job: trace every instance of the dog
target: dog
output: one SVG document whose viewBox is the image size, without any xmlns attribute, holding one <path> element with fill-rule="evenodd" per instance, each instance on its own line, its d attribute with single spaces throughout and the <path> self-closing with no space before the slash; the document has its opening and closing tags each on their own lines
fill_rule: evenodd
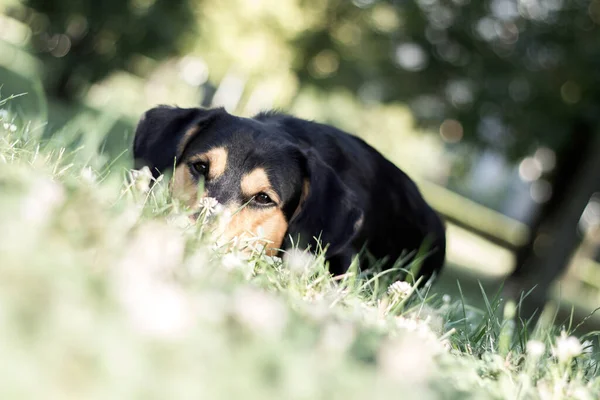
<svg viewBox="0 0 600 400">
<path fill-rule="evenodd" d="M 134 168 L 149 167 L 155 178 L 168 171 L 172 171 L 171 189 L 174 197 L 184 199 L 191 207 L 198 202 L 198 186 L 202 181 L 205 189 L 201 196 L 214 198 L 233 214 L 224 235 L 230 238 L 259 231 L 269 241 L 266 250 L 270 255 L 278 255 L 296 245 L 316 251 L 322 245 L 331 274 L 338 275 L 346 272 L 355 256 L 359 256 L 359 263 L 380 259 L 380 269 L 390 269 L 401 257 L 406 262 L 414 259 L 424 247 L 427 255 L 422 261 L 417 275 L 427 280 L 442 269 L 445 258 L 445 229 L 442 220 L 423 198 L 414 182 L 400 169 L 360 138 L 329 125 L 302 119 L 275 111 L 262 112 L 251 118 L 234 116 L 222 108 L 182 108 L 161 105 L 146 111 L 137 124 L 133 146 Z"/>
</svg>

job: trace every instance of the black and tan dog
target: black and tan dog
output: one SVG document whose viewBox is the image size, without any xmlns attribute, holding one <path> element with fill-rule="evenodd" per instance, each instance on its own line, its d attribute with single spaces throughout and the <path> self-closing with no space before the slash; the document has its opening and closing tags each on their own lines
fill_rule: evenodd
<svg viewBox="0 0 600 400">
<path fill-rule="evenodd" d="M 376 259 L 387 258 L 384 268 L 390 267 L 402 255 L 410 252 L 414 255 L 426 240 L 429 245 L 429 255 L 421 265 L 420 274 L 428 278 L 443 266 L 445 255 L 445 232 L 441 220 L 423 199 L 416 186 L 408 176 L 361 139 L 330 126 L 274 112 L 261 113 L 252 118 L 236 117 L 222 109 L 180 108 L 160 106 L 148 111 L 142 116 L 136 130 L 133 148 L 136 169 L 148 165 L 155 177 L 175 166 L 172 189 L 175 196 L 184 197 L 196 205 L 198 183 L 204 179 L 204 196 L 214 197 L 227 208 L 237 211 L 227 228 L 226 235 L 232 237 L 261 229 L 265 238 L 269 240 L 268 251 L 275 254 L 290 247 L 293 242 L 316 249 L 316 237 L 327 247 L 326 255 L 331 273 L 338 274 L 346 271 L 355 255 L 365 248 Z"/>
</svg>

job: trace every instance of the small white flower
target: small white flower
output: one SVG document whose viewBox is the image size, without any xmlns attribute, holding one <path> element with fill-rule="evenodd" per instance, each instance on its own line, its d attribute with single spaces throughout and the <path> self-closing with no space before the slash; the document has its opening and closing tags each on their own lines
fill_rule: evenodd
<svg viewBox="0 0 600 400">
<path fill-rule="evenodd" d="M 582 352 L 582 346 L 580 342 L 576 337 L 572 336 L 567 336 L 566 332 L 563 331 L 556 341 L 556 348 L 553 349 L 553 353 L 555 357 L 557 357 L 560 362 L 569 362 L 573 358 L 581 354 Z"/>
<path fill-rule="evenodd" d="M 451 300 L 451 296 L 447 294 L 444 294 L 442 298 L 444 304 L 449 304 Z"/>
<path fill-rule="evenodd" d="M 356 331 L 353 325 L 348 322 L 343 323 L 333 322 L 328 322 L 324 328 L 320 340 L 320 345 L 325 349 L 332 352 L 339 353 L 343 352 L 348 349 L 355 339 L 356 337 Z"/>
<path fill-rule="evenodd" d="M 13 124 L 10 124 L 9 129 L 12 132 L 16 132 L 17 128 L 17 126 Z"/>
<path fill-rule="evenodd" d="M 138 275 L 135 279 L 120 279 L 118 283 L 120 299 L 134 327 L 142 333 L 165 339 L 177 339 L 186 334 L 193 326 L 194 316 L 191 303 L 184 293 L 176 287 L 151 276 Z"/>
<path fill-rule="evenodd" d="M 150 222 L 139 227 L 129 244 L 125 253 L 116 267 L 113 271 L 116 283 L 117 294 L 125 309 L 134 327 L 143 333 L 167 339 L 178 338 L 182 335 L 186 334 L 193 325 L 193 306 L 190 300 L 180 288 L 168 281 L 166 277 L 171 275 L 182 262 L 185 248 L 183 237 L 177 231 L 157 222 Z"/>
<path fill-rule="evenodd" d="M 394 318 L 397 326 L 401 328 L 412 332 L 416 332 L 419 327 L 419 325 L 417 321 L 411 318 L 406 318 L 402 316 L 399 316 Z"/>
<path fill-rule="evenodd" d="M 38 224 L 43 224 L 50 220 L 55 209 L 59 207 L 65 200 L 65 194 L 62 186 L 49 179 L 40 179 L 34 184 L 35 190 L 31 190 L 21 203 L 22 216 L 26 221 Z"/>
<path fill-rule="evenodd" d="M 9 112 L 5 109 L 0 109 L 0 120 L 4 120 L 4 119 L 8 118 L 9 114 Z"/>
<path fill-rule="evenodd" d="M 315 264 L 316 260 L 314 255 L 307 251 L 302 251 L 296 248 L 293 248 L 285 253 L 283 257 L 284 262 L 288 269 L 292 272 L 300 275 L 307 271 Z"/>
<path fill-rule="evenodd" d="M 408 282 L 404 281 L 396 281 L 388 287 L 388 294 L 393 295 L 395 295 L 402 299 L 409 295 L 412 289 L 412 287 Z"/>
<path fill-rule="evenodd" d="M 133 181 L 134 186 L 137 190 L 145 193 L 149 191 L 150 187 L 150 183 L 152 179 L 152 174 L 150 170 L 146 165 L 142 169 L 138 170 L 131 170 L 131 177 Z"/>
<path fill-rule="evenodd" d="M 545 345 L 543 342 L 536 340 L 529 340 L 526 345 L 526 353 L 531 356 L 531 357 L 536 359 L 540 357 L 544 354 L 545 350 Z"/>
<path fill-rule="evenodd" d="M 594 398 L 590 392 L 590 391 L 583 387 L 578 387 L 573 390 L 571 394 L 574 399 L 579 400 L 591 400 Z"/>
<path fill-rule="evenodd" d="M 222 211 L 223 207 L 216 198 L 210 197 L 203 197 L 198 200 L 198 206 L 202 212 L 204 212 L 207 217 L 214 215 L 212 214 L 217 214 Z"/>
<path fill-rule="evenodd" d="M 255 333 L 261 335 L 276 336 L 280 335 L 287 324 L 287 311 L 283 303 L 277 298 L 270 294 L 254 289 L 245 288 L 240 290 L 235 294 L 233 304 L 233 316 L 245 326 Z"/>
<path fill-rule="evenodd" d="M 382 373 L 395 380 L 412 384 L 424 382 L 428 380 L 435 368 L 435 364 L 433 358 L 434 354 L 430 352 L 428 347 L 424 347 L 421 339 L 417 336 L 413 334 L 407 334 L 400 337 L 389 340 L 380 348 L 378 356 L 378 364 Z"/>
<path fill-rule="evenodd" d="M 80 175 L 82 179 L 88 183 L 94 183 L 96 180 L 96 176 L 91 167 L 87 166 L 81 170 Z"/>
<path fill-rule="evenodd" d="M 243 260 L 237 255 L 232 252 L 227 252 L 221 259 L 222 266 L 226 268 L 224 269 L 231 270 L 240 269 L 244 267 L 245 263 L 245 261 Z"/>
</svg>

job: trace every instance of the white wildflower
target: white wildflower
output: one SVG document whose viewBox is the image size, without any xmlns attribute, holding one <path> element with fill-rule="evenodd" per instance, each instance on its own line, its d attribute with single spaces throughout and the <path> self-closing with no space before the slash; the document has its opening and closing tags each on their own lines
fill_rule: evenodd
<svg viewBox="0 0 600 400">
<path fill-rule="evenodd" d="M 347 322 L 343 323 L 333 322 L 328 322 L 324 328 L 320 340 L 320 344 L 323 349 L 336 353 L 340 353 L 347 350 L 353 342 L 356 337 L 356 329 L 351 323 Z"/>
<path fill-rule="evenodd" d="M 8 118 L 9 114 L 9 112 L 5 109 L 0 109 L 0 120 L 4 120 L 4 119 Z"/>
<path fill-rule="evenodd" d="M 421 328 L 420 324 L 415 320 L 411 318 L 407 318 L 400 316 L 396 317 L 395 316 L 395 320 L 396 324 L 399 328 L 414 332 Z"/>
<path fill-rule="evenodd" d="M 80 175 L 83 180 L 88 183 L 94 183 L 96 180 L 96 176 L 91 167 L 87 166 L 81 170 Z"/>
<path fill-rule="evenodd" d="M 447 294 L 444 294 L 442 297 L 443 303 L 447 305 L 448 304 L 449 304 L 451 300 L 451 296 Z"/>
<path fill-rule="evenodd" d="M 232 270 L 241 269 L 246 265 L 246 261 L 241 258 L 239 254 L 235 254 L 232 252 L 228 252 L 221 258 L 221 262 L 223 267 L 228 270 Z"/>
<path fill-rule="evenodd" d="M 162 275 L 170 275 L 183 260 L 185 247 L 184 238 L 179 230 L 158 222 L 148 222 L 140 227 L 135 234 L 133 239 L 128 247 L 127 252 L 121 262 L 121 268 L 131 271 L 141 271 L 140 273 L 150 273 Z"/>
<path fill-rule="evenodd" d="M 212 197 L 201 197 L 198 201 L 198 206 L 203 213 L 208 217 L 212 216 L 219 213 L 223 211 L 223 206 L 219 203 L 217 199 Z"/>
<path fill-rule="evenodd" d="M 277 298 L 265 292 L 254 289 L 245 288 L 240 290 L 235 294 L 233 304 L 233 314 L 240 323 L 245 326 L 258 335 L 279 336 L 284 329 L 287 323 L 287 311 L 283 303 Z"/>
<path fill-rule="evenodd" d="M 574 389 L 571 394 L 573 399 L 578 400 L 591 400 L 598 397 L 593 397 L 589 390 L 581 386 Z"/>
<path fill-rule="evenodd" d="M 569 362 L 573 358 L 581 354 L 582 352 L 582 346 L 580 342 L 576 337 L 572 336 L 567 336 L 566 332 L 563 331 L 556 341 L 556 346 L 553 350 L 554 357 L 557 357 L 560 362 Z"/>
<path fill-rule="evenodd" d="M 168 282 L 167 277 L 182 260 L 184 249 L 184 242 L 178 231 L 155 222 L 144 225 L 138 230 L 125 255 L 113 272 L 116 278 L 117 294 L 125 309 L 134 327 L 142 333 L 167 339 L 177 338 L 189 331 L 193 324 L 193 313 L 192 304 L 183 291 L 173 284 Z"/>
<path fill-rule="evenodd" d="M 65 199 L 65 194 L 62 186 L 50 179 L 40 178 L 37 182 L 32 185 L 34 189 L 25 197 L 21 204 L 22 217 L 28 222 L 39 224 L 44 224 L 49 221 L 52 216 L 54 210 L 60 206 Z"/>
<path fill-rule="evenodd" d="M 412 288 L 411 284 L 405 281 L 396 281 L 388 287 L 388 294 L 397 296 L 401 299 L 406 298 L 410 293 L 412 289 Z"/>
<path fill-rule="evenodd" d="M 437 340 L 437 337 L 429 325 L 430 316 L 424 320 L 417 320 L 413 318 L 408 318 L 401 316 L 397 316 L 394 320 L 398 328 L 413 332 L 419 335 L 424 338 L 430 339 Z"/>
<path fill-rule="evenodd" d="M 136 277 L 136 281 L 121 281 L 119 293 L 126 310 L 134 327 L 142 333 L 166 339 L 178 339 L 187 333 L 193 325 L 194 314 L 191 303 L 183 291 L 158 279 Z"/>
<path fill-rule="evenodd" d="M 545 351 L 545 345 L 543 342 L 536 340 L 529 340 L 526 345 L 526 353 L 533 358 L 536 359 L 540 358 L 544 353 Z"/>
<path fill-rule="evenodd" d="M 378 365 L 382 373 L 393 379 L 412 384 L 426 382 L 435 368 L 433 357 L 429 350 L 429 347 L 423 345 L 422 339 L 413 334 L 407 334 L 384 343 L 381 347 L 378 354 Z"/>
<path fill-rule="evenodd" d="M 133 181 L 133 185 L 137 190 L 145 193 L 149 191 L 150 187 L 150 183 L 152 179 L 152 174 L 150 170 L 146 165 L 142 169 L 138 170 L 131 170 L 130 174 Z"/>
<path fill-rule="evenodd" d="M 283 260 L 288 269 L 292 272 L 300 275 L 311 269 L 311 267 L 315 265 L 316 261 L 316 257 L 308 251 L 302 251 L 296 248 L 293 248 L 285 253 L 283 256 Z"/>
<path fill-rule="evenodd" d="M 551 400 L 555 398 L 554 394 L 548 382 L 544 380 L 539 380 L 541 381 L 538 381 L 536 386 L 537 392 L 538 395 L 541 400 Z"/>
<path fill-rule="evenodd" d="M 440 311 L 426 305 L 420 307 L 418 312 L 413 314 L 415 319 L 416 317 L 419 321 L 423 321 L 427 328 L 431 330 L 440 334 L 442 333 L 444 326 L 444 320 L 440 313 Z"/>
</svg>

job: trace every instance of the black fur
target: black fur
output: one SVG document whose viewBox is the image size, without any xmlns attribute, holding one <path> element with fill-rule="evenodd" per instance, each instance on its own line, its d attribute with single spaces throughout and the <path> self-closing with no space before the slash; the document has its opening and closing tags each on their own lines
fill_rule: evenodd
<svg viewBox="0 0 600 400">
<path fill-rule="evenodd" d="M 445 256 L 445 229 L 439 217 L 425 201 L 414 183 L 407 175 L 361 139 L 328 125 L 318 123 L 275 112 L 260 113 L 252 118 L 243 118 L 231 115 L 222 109 L 172 108 L 161 106 L 148 111 L 141 120 L 136 131 L 133 153 L 137 168 L 147 165 L 157 174 L 172 167 L 176 158 L 178 163 L 186 162 L 187 157 L 215 146 L 228 146 L 232 173 L 215 182 L 206 182 L 212 186 L 208 193 L 217 193 L 218 201 L 226 201 L 236 195 L 234 173 L 263 165 L 284 203 L 282 207 L 289 224 L 283 251 L 293 242 L 315 247 L 314 236 L 329 246 L 326 254 L 333 274 L 345 273 L 353 256 L 364 247 L 375 259 L 388 258 L 383 267 L 388 268 L 402 255 L 410 251 L 414 255 L 426 241 L 430 255 L 422 263 L 419 274 L 427 279 L 443 267 Z M 198 124 L 202 125 L 200 132 L 179 155 L 177 149 L 185 131 Z M 310 181 L 309 194 L 299 214 L 292 216 L 300 199 L 303 180 Z"/>
</svg>

